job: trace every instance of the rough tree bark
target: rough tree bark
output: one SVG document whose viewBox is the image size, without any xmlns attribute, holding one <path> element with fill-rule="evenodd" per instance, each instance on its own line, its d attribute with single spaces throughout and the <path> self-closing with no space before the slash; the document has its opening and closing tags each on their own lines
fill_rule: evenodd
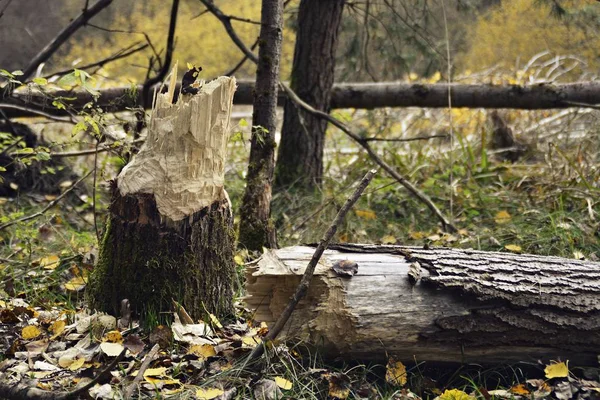
<svg viewBox="0 0 600 400">
<path fill-rule="evenodd" d="M 331 245 L 322 257 L 306 297 L 297 307 L 284 330 L 287 338 L 301 339 L 320 347 L 324 354 L 349 358 L 380 360 L 390 356 L 409 361 L 504 363 L 542 359 L 568 359 L 581 365 L 596 365 L 600 334 L 600 264 L 554 257 L 440 248 L 426 249 L 414 247 L 366 245 Z M 294 292 L 314 248 L 297 246 L 269 252 L 247 270 L 247 304 L 255 310 L 255 318 L 273 324 Z M 339 277 L 330 269 L 339 260 L 349 260 L 358 263 L 358 273 L 351 278 Z M 412 284 L 408 274 L 411 270 L 422 274 L 416 284 Z"/>
<path fill-rule="evenodd" d="M 252 138 L 245 192 L 240 210 L 240 219 L 239 240 L 240 244 L 250 250 L 260 250 L 264 247 L 273 248 L 277 247 L 275 229 L 270 219 L 273 172 L 274 168 L 277 95 L 283 24 L 283 0 L 263 0 L 262 5 L 256 85 L 254 93 L 254 102 L 252 126 Z"/>
<path fill-rule="evenodd" d="M 335 55 L 338 39 L 338 32 L 345 0 L 302 0 L 299 7 L 298 26 L 290 87 L 303 100 L 318 110 L 328 113 L 330 109 L 331 90 L 334 80 Z M 310 190 L 321 185 L 323 170 L 323 153 L 327 121 L 299 110 L 291 101 L 286 101 L 284 108 L 284 119 L 281 140 L 278 152 L 278 158 L 275 182 L 276 188 L 287 188 L 293 186 L 303 190 Z"/>
<path fill-rule="evenodd" d="M 580 82 L 567 84 L 507 85 L 497 86 L 493 85 L 451 84 L 452 106 L 469 108 L 550 109 L 581 107 L 600 104 L 600 82 Z M 330 105 L 332 109 L 346 108 L 369 109 L 381 107 L 413 107 L 444 108 L 448 107 L 448 84 L 413 84 L 382 82 L 380 83 L 343 83 L 333 85 Z M 44 95 L 31 91 L 16 92 L 11 98 L 1 99 L 0 104 L 10 118 L 36 115 L 21 107 L 28 107 L 54 115 L 69 115 L 63 110 L 57 110 L 52 106 L 48 96 L 74 98 L 69 103 L 75 112 L 82 110 L 83 106 L 94 100 L 88 92 L 57 90 Z M 108 112 L 121 112 L 141 103 L 141 85 L 137 85 L 137 91 L 127 88 L 101 89 L 97 104 Z M 240 82 L 234 98 L 234 104 L 253 104 L 254 82 Z M 283 106 L 286 95 L 280 89 L 278 97 L 278 105 Z"/>
<path fill-rule="evenodd" d="M 233 257 L 235 247 L 231 206 L 224 188 L 224 168 L 233 96 L 236 84 L 234 78 L 222 77 L 205 85 L 197 95 L 182 96 L 176 104 L 172 104 L 173 92 L 158 95 L 150 120 L 147 140 L 141 150 L 122 171 L 114 183 L 108 224 L 101 246 L 98 262 L 90 280 L 86 293 L 91 307 L 116 314 L 121 299 L 128 298 L 133 310 L 144 316 L 171 309 L 171 299 L 181 302 L 192 317 L 198 318 L 206 311 L 221 315 L 230 314 L 232 310 L 234 268 Z"/>
</svg>

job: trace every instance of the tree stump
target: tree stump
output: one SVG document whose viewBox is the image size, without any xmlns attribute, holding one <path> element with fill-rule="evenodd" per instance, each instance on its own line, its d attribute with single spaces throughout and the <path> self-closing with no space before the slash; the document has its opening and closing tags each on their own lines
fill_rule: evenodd
<svg viewBox="0 0 600 400">
<path fill-rule="evenodd" d="M 169 92 L 158 95 L 150 120 L 147 139 L 142 149 L 122 171 L 112 186 L 112 197 L 106 231 L 101 244 L 99 259 L 88 284 L 87 297 L 90 307 L 116 315 L 122 299 L 128 298 L 133 311 L 142 317 L 156 318 L 160 312 L 171 310 L 171 300 L 181 303 L 192 317 L 197 319 L 207 312 L 223 316 L 232 312 L 233 282 L 235 271 L 233 258 L 235 246 L 231 205 L 224 187 L 224 168 L 230 128 L 230 117 L 236 82 L 234 78 L 222 77 L 204 85 L 197 95 L 180 95 L 176 104 L 172 104 L 175 85 L 171 83 Z"/>
<path fill-rule="evenodd" d="M 578 365 L 597 365 L 597 356 L 600 343 L 600 263 L 542 256 L 469 250 L 378 245 L 345 244 L 330 245 L 321 258 L 306 296 L 297 306 L 282 333 L 288 339 L 300 340 L 318 347 L 320 355 L 350 359 L 384 361 L 388 356 L 407 361 L 495 363 L 532 362 L 563 359 Z M 247 269 L 247 306 L 254 311 L 255 318 L 271 326 L 289 302 L 315 249 L 298 246 L 267 251 L 258 262 Z M 356 263 L 359 272 L 353 276 L 339 276 L 331 269 L 337 262 L 346 260 Z"/>
</svg>

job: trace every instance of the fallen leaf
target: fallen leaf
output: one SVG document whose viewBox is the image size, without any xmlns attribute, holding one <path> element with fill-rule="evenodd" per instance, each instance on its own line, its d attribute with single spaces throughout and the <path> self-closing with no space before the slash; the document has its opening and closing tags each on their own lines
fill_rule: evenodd
<svg viewBox="0 0 600 400">
<path fill-rule="evenodd" d="M 340 260 L 333 264 L 332 269 L 338 276 L 347 277 L 351 277 L 355 275 L 358 271 L 358 265 L 356 262 L 349 260 Z"/>
<path fill-rule="evenodd" d="M 69 366 L 69 370 L 74 371 L 78 370 L 78 369 L 82 368 L 85 362 L 85 358 L 83 357 L 82 357 L 74 360 L 73 361 Z"/>
<path fill-rule="evenodd" d="M 370 210 L 355 210 L 355 213 L 358 217 L 369 220 L 374 220 L 377 218 L 376 213 Z"/>
<path fill-rule="evenodd" d="M 113 330 L 108 332 L 107 332 L 102 339 L 103 342 L 115 343 L 119 343 L 122 344 L 123 342 L 123 338 L 121 334 L 118 330 Z"/>
<path fill-rule="evenodd" d="M 124 347 L 122 344 L 116 343 L 104 342 L 100 344 L 100 348 L 104 353 L 110 357 L 115 357 L 117 356 L 123 351 Z"/>
<path fill-rule="evenodd" d="M 547 379 L 568 377 L 569 373 L 568 366 L 565 362 L 556 362 L 549 365 L 548 364 L 544 370 Z"/>
<path fill-rule="evenodd" d="M 414 240 L 420 240 L 426 237 L 427 236 L 425 232 L 418 231 L 416 232 L 411 232 L 409 233 L 409 237 Z"/>
<path fill-rule="evenodd" d="M 394 236 L 390 235 L 386 235 L 381 238 L 382 244 L 387 245 L 392 245 L 396 243 L 397 241 L 397 240 Z"/>
<path fill-rule="evenodd" d="M 223 327 L 221 323 L 217 317 L 214 314 L 210 313 L 209 312 L 209 317 L 213 326 L 218 327 L 216 328 L 222 329 Z"/>
<path fill-rule="evenodd" d="M 463 391 L 456 389 L 452 389 L 450 390 L 446 390 L 439 396 L 439 400 L 472 400 L 473 398 Z"/>
<path fill-rule="evenodd" d="M 46 269 L 50 270 L 54 269 L 59 266 L 60 258 L 56 255 L 49 255 L 51 256 L 44 257 L 40 259 L 40 266 Z"/>
<path fill-rule="evenodd" d="M 188 353 L 189 354 L 194 354 L 200 357 L 205 359 L 209 357 L 214 356 L 217 354 L 215 350 L 214 346 L 207 344 L 204 344 L 200 345 L 193 345 L 189 348 Z"/>
<path fill-rule="evenodd" d="M 50 339 L 54 339 L 61 335 L 64 332 L 66 324 L 64 320 L 56 320 L 58 321 L 54 321 L 48 329 L 53 335 Z"/>
<path fill-rule="evenodd" d="M 516 385 L 515 385 L 509 389 L 510 392 L 517 395 L 521 395 L 526 396 L 530 394 L 530 391 L 526 388 L 525 384 L 518 384 Z"/>
<path fill-rule="evenodd" d="M 22 331 L 21 335 L 23 339 L 28 340 L 33 339 L 41 335 L 41 332 L 39 328 L 35 326 L 31 325 L 23 328 Z"/>
<path fill-rule="evenodd" d="M 508 250 L 515 253 L 521 253 L 522 249 L 520 246 L 512 244 L 510 244 L 504 246 L 506 250 Z"/>
<path fill-rule="evenodd" d="M 290 390 L 293 386 L 292 382 L 282 377 L 275 377 L 274 380 L 278 387 L 284 390 Z"/>
<path fill-rule="evenodd" d="M 243 347 L 249 348 L 247 347 L 253 348 L 255 347 L 262 342 L 262 338 L 255 336 L 244 336 L 242 339 Z"/>
<path fill-rule="evenodd" d="M 73 291 L 77 292 L 78 291 L 82 290 L 86 285 L 87 281 L 88 280 L 81 276 L 76 276 L 68 281 L 64 286 L 66 290 Z"/>
<path fill-rule="evenodd" d="M 124 347 L 128 349 L 129 351 L 135 355 L 139 354 L 144 348 L 145 346 L 144 342 L 141 340 L 137 334 L 132 334 L 127 336 L 123 343 Z"/>
<path fill-rule="evenodd" d="M 282 399 L 283 395 L 275 381 L 268 379 L 260 379 L 255 385 L 253 390 L 254 398 L 258 400 L 271 400 Z"/>
<path fill-rule="evenodd" d="M 339 373 L 329 373 L 326 377 L 329 382 L 329 396 L 334 397 L 340 399 L 346 399 L 350 394 L 350 379 L 345 374 Z"/>
<path fill-rule="evenodd" d="M 145 370 L 143 375 L 144 377 L 149 376 L 161 376 L 165 374 L 167 369 L 166 367 L 160 367 L 156 368 L 149 368 Z"/>
<path fill-rule="evenodd" d="M 511 214 L 504 210 L 500 211 L 495 215 L 495 222 L 498 224 L 504 224 L 510 222 L 512 218 Z"/>
<path fill-rule="evenodd" d="M 406 369 L 404 365 L 401 361 L 396 361 L 392 358 L 390 358 L 387 364 L 386 369 L 386 374 L 385 378 L 387 383 L 397 386 L 404 386 L 407 381 L 407 376 Z"/>
<path fill-rule="evenodd" d="M 201 388 L 196 391 L 196 397 L 200 400 L 209 400 L 214 399 L 222 395 L 225 392 L 221 389 L 215 388 Z"/>
</svg>

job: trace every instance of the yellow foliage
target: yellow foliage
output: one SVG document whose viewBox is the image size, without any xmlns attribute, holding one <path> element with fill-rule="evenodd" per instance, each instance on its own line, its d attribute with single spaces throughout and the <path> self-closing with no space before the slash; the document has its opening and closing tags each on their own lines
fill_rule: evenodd
<svg viewBox="0 0 600 400">
<path fill-rule="evenodd" d="M 490 8 L 486 14 L 480 17 L 467 36 L 471 43 L 470 50 L 459 59 L 462 69 L 480 70 L 497 65 L 519 69 L 534 56 L 547 50 L 551 56 L 560 55 L 576 55 L 582 58 L 592 66 L 598 67 L 597 50 L 600 46 L 600 38 L 592 27 L 568 18 L 559 18 L 551 15 L 550 2 L 541 2 L 534 0 L 510 0 L 502 3 L 498 6 Z M 566 9 L 575 12 L 590 6 L 589 0 L 569 0 L 561 3 Z"/>
<path fill-rule="evenodd" d="M 546 366 L 544 370 L 546 378 L 550 379 L 557 378 L 563 378 L 568 377 L 569 374 L 568 363 L 562 362 L 556 362 Z"/>
<path fill-rule="evenodd" d="M 78 60 L 78 65 L 85 65 L 113 55 L 120 50 L 135 43 L 146 43 L 142 32 L 148 35 L 157 51 L 161 53 L 161 60 L 164 56 L 170 16 L 170 6 L 159 0 L 151 0 L 143 2 L 133 2 L 128 12 L 116 13 L 106 28 L 126 32 L 115 32 L 109 33 L 88 29 L 77 35 L 67 53 L 62 52 L 55 60 L 63 59 L 70 64 L 59 67 L 69 67 L 73 61 Z M 187 63 L 202 66 L 201 78 L 208 80 L 225 73 L 242 59 L 243 54 L 231 40 L 219 20 L 208 12 L 198 16 L 204 9 L 200 2 L 181 2 L 177 23 L 175 49 L 173 61 L 179 60 L 179 76 L 183 76 Z M 111 85 L 142 82 L 145 78 L 149 60 L 154 55 L 151 48 L 145 50 L 123 59 L 107 64 L 102 71 L 102 75 L 109 77 Z M 249 0 L 224 0 L 217 5 L 227 14 L 260 21 L 260 11 L 261 3 Z M 294 47 L 295 33 L 285 27 L 283 44 L 281 77 L 286 80 L 290 72 Z M 260 25 L 231 20 L 234 29 L 249 49 L 259 36 Z M 253 77 L 255 73 L 255 65 L 248 60 L 236 74 L 237 77 Z"/>
</svg>

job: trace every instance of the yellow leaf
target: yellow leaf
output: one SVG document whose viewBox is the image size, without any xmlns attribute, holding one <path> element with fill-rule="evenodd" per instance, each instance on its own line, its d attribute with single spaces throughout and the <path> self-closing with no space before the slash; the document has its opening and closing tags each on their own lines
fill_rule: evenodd
<svg viewBox="0 0 600 400">
<path fill-rule="evenodd" d="M 187 64 L 186 62 L 188 70 L 190 70 L 194 68 L 194 65 L 191 63 L 187 62 Z"/>
<path fill-rule="evenodd" d="M 426 234 L 427 233 L 418 231 L 419 232 L 410 232 L 409 234 L 410 238 L 414 240 L 418 240 L 422 239 L 426 237 Z"/>
<path fill-rule="evenodd" d="M 69 365 L 68 369 L 72 371 L 75 371 L 83 367 L 83 366 L 85 362 L 85 358 L 83 357 L 76 359 Z"/>
<path fill-rule="evenodd" d="M 149 376 L 159 376 L 164 375 L 167 369 L 165 368 L 167 367 L 160 367 L 156 368 L 147 368 L 143 375 L 144 377 Z"/>
<path fill-rule="evenodd" d="M 278 387 L 284 390 L 290 390 L 293 386 L 292 382 L 291 382 L 286 379 L 282 377 L 275 377 L 274 380 Z"/>
<path fill-rule="evenodd" d="M 221 389 L 215 388 L 200 388 L 202 389 L 198 389 L 196 393 L 196 397 L 200 400 L 209 400 L 214 399 L 217 397 L 221 396 L 225 392 Z"/>
<path fill-rule="evenodd" d="M 122 344 L 123 342 L 123 338 L 121 334 L 118 330 L 114 330 L 106 333 L 102 339 L 103 342 L 115 343 L 119 343 Z"/>
<path fill-rule="evenodd" d="M 376 213 L 370 210 L 355 210 L 355 213 L 358 217 L 369 220 L 373 220 L 377 218 Z"/>
<path fill-rule="evenodd" d="M 495 215 L 495 222 L 498 224 L 504 224 L 510 222 L 512 218 L 511 214 L 504 210 L 500 211 Z"/>
<path fill-rule="evenodd" d="M 445 390 L 443 394 L 439 396 L 439 400 L 472 400 L 473 398 L 463 391 L 456 389 L 452 389 L 450 390 Z"/>
<path fill-rule="evenodd" d="M 517 395 L 522 395 L 524 396 L 529 395 L 530 392 L 529 391 L 524 384 L 517 384 L 509 389 L 510 392 Z"/>
<path fill-rule="evenodd" d="M 260 337 L 254 336 L 245 336 L 242 338 L 242 342 L 245 347 L 249 347 L 253 348 L 257 346 L 256 345 L 261 343 L 262 341 Z"/>
<path fill-rule="evenodd" d="M 568 366 L 565 362 L 557 362 L 546 366 L 544 370 L 546 378 L 550 379 L 555 378 L 561 378 L 568 377 L 569 373 Z"/>
<path fill-rule="evenodd" d="M 28 340 L 33 339 L 41 335 L 41 332 L 39 328 L 35 326 L 29 325 L 31 326 L 27 326 L 22 329 L 22 334 L 23 339 Z"/>
<path fill-rule="evenodd" d="M 51 326 L 49 327 L 49 331 L 54 334 L 53 335 L 50 339 L 54 339 L 60 335 L 64 331 L 66 324 L 64 320 L 58 320 L 54 322 L 53 322 Z"/>
<path fill-rule="evenodd" d="M 189 354 L 194 354 L 205 359 L 209 357 L 217 355 L 216 354 L 216 350 L 215 352 L 214 346 L 207 344 L 204 344 L 200 345 L 194 345 L 189 348 L 188 353 Z"/>
<path fill-rule="evenodd" d="M 244 264 L 244 260 L 243 259 L 240 255 L 236 255 L 235 257 L 234 255 L 234 260 L 237 265 L 242 266 Z"/>
<path fill-rule="evenodd" d="M 224 328 L 223 327 L 219 320 L 214 314 L 210 313 L 209 312 L 209 317 L 211 321 L 214 326 L 220 329 Z"/>
<path fill-rule="evenodd" d="M 512 244 L 510 244 L 505 246 L 505 249 L 515 253 L 521 253 L 522 249 L 520 246 Z"/>
<path fill-rule="evenodd" d="M 87 281 L 84 277 L 80 276 L 76 276 L 68 281 L 64 286 L 66 290 L 73 291 L 78 291 L 84 288 L 87 282 Z"/>
<path fill-rule="evenodd" d="M 383 236 L 381 240 L 383 244 L 394 244 L 396 243 L 396 239 L 394 236 L 390 235 Z"/>
<path fill-rule="evenodd" d="M 40 261 L 40 266 L 44 268 L 45 269 L 51 270 L 56 268 L 59 264 L 60 258 L 56 255 L 50 255 L 52 256 L 43 257 Z"/>
<path fill-rule="evenodd" d="M 385 378 L 388 383 L 392 385 L 402 386 L 406 384 L 407 378 L 406 369 L 404 365 L 401 361 L 396 361 L 390 358 L 387 364 L 386 369 L 386 374 Z"/>
</svg>

